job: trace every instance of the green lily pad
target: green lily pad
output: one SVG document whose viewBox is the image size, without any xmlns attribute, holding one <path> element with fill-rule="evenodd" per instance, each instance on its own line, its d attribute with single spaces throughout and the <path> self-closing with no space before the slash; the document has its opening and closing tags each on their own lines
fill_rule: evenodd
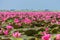
<svg viewBox="0 0 60 40">
<path fill-rule="evenodd" d="M 17 38 L 11 37 L 11 40 L 23 40 L 23 38 Z"/>
<path fill-rule="evenodd" d="M 21 38 L 16 38 L 16 40 L 24 40 Z"/>
<path fill-rule="evenodd" d="M 6 21 L 8 22 L 13 22 L 13 19 L 9 19 L 9 20 Z"/>
</svg>

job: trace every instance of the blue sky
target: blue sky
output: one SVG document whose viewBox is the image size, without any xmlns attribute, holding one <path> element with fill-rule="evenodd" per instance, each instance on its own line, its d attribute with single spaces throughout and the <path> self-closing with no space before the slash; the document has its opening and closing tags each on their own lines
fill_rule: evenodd
<svg viewBox="0 0 60 40">
<path fill-rule="evenodd" d="M 7 10 L 12 9 L 18 9 L 16 10 L 25 9 L 38 9 L 45 10 L 43 9 L 55 10 L 60 10 L 60 0 L 0 0 L 0 9 L 9 9 Z"/>
</svg>

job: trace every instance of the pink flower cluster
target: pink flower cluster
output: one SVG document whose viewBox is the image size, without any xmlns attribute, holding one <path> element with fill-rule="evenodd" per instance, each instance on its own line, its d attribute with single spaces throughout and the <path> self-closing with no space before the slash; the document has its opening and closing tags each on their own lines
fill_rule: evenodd
<svg viewBox="0 0 60 40">
<path fill-rule="evenodd" d="M 0 30 L 0 34 L 2 34 L 2 33 L 7 36 L 9 35 L 10 30 L 14 29 L 13 28 L 13 27 L 9 25 L 5 27 L 8 29 L 4 30 Z M 16 38 L 21 37 L 21 33 L 17 32 L 14 32 L 13 34 L 12 32 L 12 36 Z"/>
<path fill-rule="evenodd" d="M 59 19 L 60 17 L 60 12 L 0 12 L 0 21 L 6 21 L 7 19 L 16 17 L 18 17 L 14 19 L 15 24 L 16 23 L 22 21 L 17 18 L 23 19 L 25 23 L 31 23 L 33 19 L 34 20 L 38 20 L 39 19 L 44 20 L 48 20 L 52 22 L 53 23 L 55 23 L 60 24 L 59 22 L 60 22 L 59 20 L 56 20 L 56 18 Z"/>
<path fill-rule="evenodd" d="M 42 40 L 51 40 L 51 36 L 52 38 L 51 34 L 44 34 L 46 35 L 42 36 Z M 55 40 L 60 40 L 60 34 L 57 34 Z"/>
<path fill-rule="evenodd" d="M 23 22 L 28 24 L 32 22 L 34 20 L 44 20 L 52 22 L 50 23 L 60 24 L 60 20 L 58 20 L 60 17 L 60 12 L 0 12 L 0 21 L 4 21 L 3 22 L 10 18 L 14 18 L 14 22 L 17 23 L 21 22 L 19 21 L 24 21 Z M 20 20 L 20 19 L 21 19 L 22 20 Z"/>
<path fill-rule="evenodd" d="M 20 27 L 25 27 L 25 26 L 32 27 L 33 26 L 33 27 L 40 27 L 40 24 L 41 24 L 41 27 L 45 27 L 46 26 L 46 24 L 49 24 L 47 27 L 51 26 L 51 25 L 57 24 L 57 25 L 60 25 L 60 12 L 0 12 L 0 26 L 2 27 L 0 28 L 0 34 L 3 34 L 3 35 L 10 35 L 10 32 L 13 31 L 14 29 L 16 29 L 16 28 L 19 29 Z M 51 36 L 51 34 L 47 33 L 48 30 L 49 30 L 49 28 L 47 28 L 45 29 L 44 33 L 43 33 L 44 35 L 42 36 L 42 40 L 49 40 Z M 17 38 L 22 36 L 20 32 L 14 32 L 11 34 L 13 37 Z M 56 40 L 60 40 L 60 34 L 58 34 L 56 35 Z M 27 25 L 26 24 L 27 24 Z M 16 31 L 17 31 L 17 30 Z M 45 32 L 46 32 L 46 33 Z"/>
<path fill-rule="evenodd" d="M 47 31 L 50 29 L 46 28 L 44 32 L 43 31 L 42 35 L 43 33 L 42 40 L 51 40 L 52 34 L 48 34 Z M 53 35 L 55 36 L 55 39 L 53 40 L 60 40 L 60 34 Z"/>
</svg>

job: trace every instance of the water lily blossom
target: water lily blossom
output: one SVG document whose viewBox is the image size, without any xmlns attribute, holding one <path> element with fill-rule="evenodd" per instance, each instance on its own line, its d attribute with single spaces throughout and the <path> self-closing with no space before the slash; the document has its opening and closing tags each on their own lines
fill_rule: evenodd
<svg viewBox="0 0 60 40">
<path fill-rule="evenodd" d="M 17 38 L 21 37 L 21 33 L 17 32 L 15 32 L 11 35 L 16 38 Z"/>
</svg>

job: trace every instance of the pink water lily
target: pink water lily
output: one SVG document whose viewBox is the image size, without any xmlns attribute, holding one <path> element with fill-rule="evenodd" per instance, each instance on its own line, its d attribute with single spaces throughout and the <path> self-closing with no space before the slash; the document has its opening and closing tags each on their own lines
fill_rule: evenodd
<svg viewBox="0 0 60 40">
<path fill-rule="evenodd" d="M 17 23 L 18 26 L 22 26 L 22 24 L 21 23 Z"/>
<path fill-rule="evenodd" d="M 21 37 L 21 33 L 17 32 L 15 32 L 11 35 L 16 38 L 17 38 Z"/>
<path fill-rule="evenodd" d="M 23 20 L 24 23 L 29 24 L 32 22 L 30 19 L 26 18 Z"/>
<path fill-rule="evenodd" d="M 56 24 L 60 25 L 60 21 L 57 21 Z"/>
<path fill-rule="evenodd" d="M 2 21 L 6 21 L 8 19 L 6 18 L 2 18 Z"/>
<path fill-rule="evenodd" d="M 50 21 L 53 23 L 56 23 L 56 20 L 54 19 Z"/>
<path fill-rule="evenodd" d="M 14 27 L 9 25 L 5 27 L 9 30 L 10 29 L 14 29 L 12 28 Z"/>
<path fill-rule="evenodd" d="M 5 30 L 3 31 L 4 35 L 8 35 L 9 33 L 9 31 L 7 30 Z"/>
<path fill-rule="evenodd" d="M 49 29 L 50 28 L 45 28 L 45 31 L 48 31 Z"/>
<path fill-rule="evenodd" d="M 4 33 L 2 32 L 4 31 L 0 30 L 0 34 Z"/>
<path fill-rule="evenodd" d="M 51 16 L 45 16 L 45 19 L 48 20 L 49 20 Z"/>
<path fill-rule="evenodd" d="M 60 40 L 60 34 L 57 34 L 56 36 L 56 40 Z"/>
<path fill-rule="evenodd" d="M 14 20 L 15 23 L 18 23 L 19 21 L 16 17 Z"/>
<path fill-rule="evenodd" d="M 49 34 L 45 34 L 47 35 L 42 36 L 42 40 L 50 40 L 51 35 Z"/>
</svg>

